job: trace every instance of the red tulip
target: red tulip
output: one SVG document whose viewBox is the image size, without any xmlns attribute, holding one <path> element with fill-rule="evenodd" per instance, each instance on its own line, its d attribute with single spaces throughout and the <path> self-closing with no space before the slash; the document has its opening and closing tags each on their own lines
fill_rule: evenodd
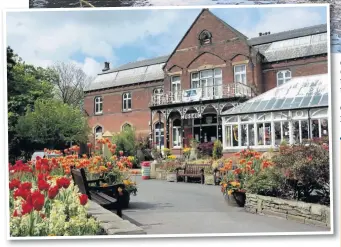
<svg viewBox="0 0 341 247">
<path fill-rule="evenodd" d="M 66 189 L 68 188 L 70 184 L 70 180 L 64 177 L 57 179 L 56 181 L 58 188 L 62 188 L 62 187 Z"/>
<path fill-rule="evenodd" d="M 22 203 L 22 215 L 28 214 L 32 212 L 33 210 L 33 205 L 25 201 L 25 202 Z"/>
<path fill-rule="evenodd" d="M 40 191 L 48 191 L 50 187 L 50 185 L 47 181 L 43 180 L 38 180 L 38 187 Z"/>
<path fill-rule="evenodd" d="M 84 206 L 85 205 L 87 204 L 88 200 L 88 196 L 85 194 L 83 194 L 79 196 L 80 204 Z"/>
<path fill-rule="evenodd" d="M 17 188 L 20 186 L 20 181 L 16 179 L 12 179 L 14 180 L 10 181 L 9 186 L 10 190 L 14 190 L 12 189 Z"/>
<path fill-rule="evenodd" d="M 123 151 L 119 151 L 119 155 L 122 156 L 123 156 Z"/>
<path fill-rule="evenodd" d="M 17 210 L 14 210 L 13 215 L 13 217 L 16 217 L 20 216 L 20 215 Z"/>
<path fill-rule="evenodd" d="M 58 186 L 52 186 L 54 187 L 50 187 L 50 189 L 48 191 L 48 195 L 49 199 L 54 199 L 57 195 L 59 191 L 59 190 Z"/>
<path fill-rule="evenodd" d="M 92 147 L 92 143 L 87 143 L 87 147 L 90 148 Z"/>
<path fill-rule="evenodd" d="M 14 191 L 13 195 L 16 200 L 17 197 L 21 197 L 26 200 L 27 198 L 30 194 L 31 193 L 30 190 L 22 189 L 23 188 L 18 188 L 18 189 Z"/>
<path fill-rule="evenodd" d="M 20 185 L 20 189 L 27 190 L 31 190 L 32 186 L 32 183 L 28 182 L 25 182 Z"/>
<path fill-rule="evenodd" d="M 40 211 L 43 207 L 44 206 L 45 198 L 43 194 L 42 194 L 38 191 L 34 191 L 32 194 L 32 202 L 33 206 L 36 211 Z"/>
</svg>

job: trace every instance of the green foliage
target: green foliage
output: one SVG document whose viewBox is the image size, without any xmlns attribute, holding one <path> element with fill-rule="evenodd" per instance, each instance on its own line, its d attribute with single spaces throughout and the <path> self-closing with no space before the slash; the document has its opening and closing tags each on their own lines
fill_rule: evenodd
<svg viewBox="0 0 341 247">
<path fill-rule="evenodd" d="M 168 157 L 168 156 L 172 155 L 171 150 L 168 148 L 163 148 L 164 157 Z"/>
<path fill-rule="evenodd" d="M 245 184 L 245 189 L 250 193 L 272 196 L 278 196 L 278 194 L 281 190 L 281 188 L 285 183 L 285 179 L 278 168 L 276 167 L 271 167 L 262 170 L 254 176 L 249 176 Z"/>
<path fill-rule="evenodd" d="M 10 47 L 7 47 L 7 84 L 8 116 L 8 128 L 9 152 L 10 160 L 13 161 L 15 157 L 17 157 L 23 154 L 26 155 L 36 147 L 28 140 L 24 140 L 17 135 L 16 127 L 19 117 L 25 115 L 28 109 L 33 109 L 34 103 L 37 99 L 49 99 L 53 98 L 53 87 L 52 83 L 54 76 L 49 70 L 26 64 L 16 55 Z"/>
<path fill-rule="evenodd" d="M 220 141 L 221 140 L 217 140 L 214 142 L 213 151 L 213 159 L 220 159 L 222 157 L 222 153 L 223 149 L 222 144 Z"/>
<path fill-rule="evenodd" d="M 16 127 L 19 138 L 29 139 L 33 143 L 43 144 L 50 148 L 54 148 L 54 146 L 59 144 L 72 141 L 78 143 L 87 141 L 89 130 L 86 117 L 80 112 L 78 108 L 73 107 L 56 100 L 37 100 L 34 105 L 34 112 L 28 109 L 25 116 L 19 117 L 18 123 Z"/>
<path fill-rule="evenodd" d="M 135 130 L 134 128 L 124 128 L 121 132 L 114 135 L 113 138 L 113 144 L 114 142 L 117 146 L 116 151 L 118 156 L 119 151 L 123 151 L 125 156 L 135 156 L 136 154 L 137 146 Z"/>
</svg>

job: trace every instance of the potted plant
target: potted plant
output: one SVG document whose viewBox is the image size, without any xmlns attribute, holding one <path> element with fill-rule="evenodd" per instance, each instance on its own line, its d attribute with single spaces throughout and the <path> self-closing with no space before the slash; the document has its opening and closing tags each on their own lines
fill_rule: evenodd
<svg viewBox="0 0 341 247">
<path fill-rule="evenodd" d="M 164 165 L 164 169 L 166 172 L 166 180 L 170 182 L 176 182 L 177 180 L 177 170 L 179 167 L 175 161 L 169 161 Z"/>
<path fill-rule="evenodd" d="M 204 183 L 207 185 L 212 185 L 216 184 L 214 182 L 214 172 L 212 168 L 213 167 L 205 167 L 204 172 Z"/>
</svg>

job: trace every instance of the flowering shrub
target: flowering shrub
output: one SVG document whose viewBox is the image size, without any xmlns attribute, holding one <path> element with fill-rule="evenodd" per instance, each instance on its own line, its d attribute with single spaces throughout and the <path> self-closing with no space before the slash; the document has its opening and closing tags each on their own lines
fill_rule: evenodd
<svg viewBox="0 0 341 247">
<path fill-rule="evenodd" d="M 163 152 L 165 157 L 167 157 L 171 155 L 171 150 L 167 148 L 163 148 Z"/>
<path fill-rule="evenodd" d="M 198 150 L 201 157 L 203 157 L 207 156 L 212 157 L 213 152 L 213 148 L 214 144 L 213 142 L 209 142 L 205 143 L 200 143 L 198 146 Z"/>
<path fill-rule="evenodd" d="M 177 160 L 173 160 L 171 161 L 165 162 L 165 163 L 162 168 L 168 172 L 175 172 L 180 166 L 181 168 L 181 162 L 180 164 Z"/>
<path fill-rule="evenodd" d="M 213 159 L 219 159 L 221 158 L 223 154 L 222 153 L 223 149 L 222 144 L 219 140 L 216 140 L 214 143 L 212 154 L 213 154 Z"/>
<path fill-rule="evenodd" d="M 183 154 L 186 160 L 188 160 L 190 156 L 191 150 L 191 148 L 187 147 L 186 146 L 183 150 Z"/>
<path fill-rule="evenodd" d="M 42 159 L 38 157 L 34 165 L 29 163 L 25 165 L 22 161 L 18 161 L 13 165 L 9 165 L 10 180 L 9 184 L 10 196 L 10 236 L 57 236 L 80 235 L 96 235 L 99 231 L 99 223 L 94 219 L 87 216 L 86 206 L 88 201 L 87 195 L 80 194 L 78 189 L 64 172 L 59 163 L 54 159 Z"/>
<path fill-rule="evenodd" d="M 317 202 L 323 204 L 329 205 L 330 201 L 329 196 L 330 196 L 329 157 L 329 146 L 324 142 L 319 143 L 314 141 L 301 145 L 287 146 L 281 146 L 279 154 L 272 158 L 285 182 L 285 185 L 278 189 L 281 191 L 281 196 L 287 198 L 301 200 L 307 202 Z"/>
<path fill-rule="evenodd" d="M 256 175 L 263 170 L 273 166 L 273 163 L 269 160 L 265 159 L 261 159 L 261 155 L 258 152 L 248 149 L 242 151 L 235 154 L 235 156 L 239 158 L 237 164 L 233 164 L 232 160 L 228 160 L 225 162 L 223 167 L 218 170 L 224 174 L 227 174 L 223 178 L 221 182 L 221 190 L 223 194 L 231 194 L 234 192 L 246 192 L 247 183 L 252 177 Z"/>
</svg>

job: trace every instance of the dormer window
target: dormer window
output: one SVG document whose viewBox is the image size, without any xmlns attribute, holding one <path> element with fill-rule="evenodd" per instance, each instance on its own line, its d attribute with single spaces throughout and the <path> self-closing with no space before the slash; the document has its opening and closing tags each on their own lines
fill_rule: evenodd
<svg viewBox="0 0 341 247">
<path fill-rule="evenodd" d="M 211 44 L 212 38 L 212 36 L 210 32 L 206 30 L 205 30 L 201 32 L 199 36 L 199 40 L 201 45 L 206 45 Z"/>
</svg>

